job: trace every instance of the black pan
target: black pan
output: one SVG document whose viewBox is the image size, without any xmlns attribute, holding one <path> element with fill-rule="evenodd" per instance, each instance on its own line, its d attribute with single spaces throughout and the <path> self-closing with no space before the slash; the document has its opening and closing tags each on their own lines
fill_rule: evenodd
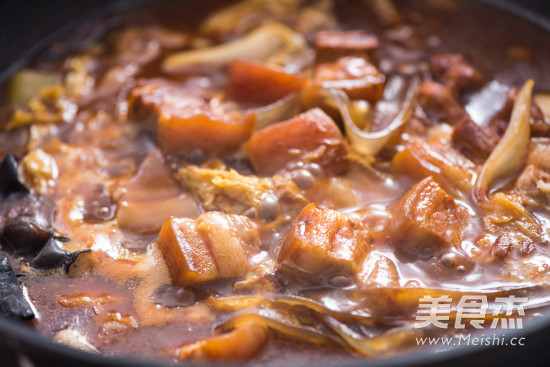
<svg viewBox="0 0 550 367">
<path fill-rule="evenodd" d="M 114 14 L 155 0 L 4 0 L 0 4 L 0 83 L 6 80 L 14 72 L 34 56 L 46 45 L 62 37 L 66 37 L 75 26 L 98 15 Z M 412 354 L 386 360 L 363 362 L 355 365 L 376 367 L 391 366 L 437 366 L 441 367 L 506 366 L 550 366 L 550 313 L 538 317 L 526 324 L 523 330 L 498 331 L 497 335 L 508 341 L 523 338 L 524 346 L 502 345 L 498 346 L 469 346 L 444 350 L 424 349 Z M 92 367 L 163 366 L 160 364 L 118 357 L 109 357 L 82 352 L 51 341 L 35 333 L 31 328 L 16 322 L 0 318 L 0 367 L 18 366 L 23 367 L 61 366 Z M 546 0 L 481 0 L 503 9 L 538 25 L 550 38 L 550 3 Z"/>
</svg>

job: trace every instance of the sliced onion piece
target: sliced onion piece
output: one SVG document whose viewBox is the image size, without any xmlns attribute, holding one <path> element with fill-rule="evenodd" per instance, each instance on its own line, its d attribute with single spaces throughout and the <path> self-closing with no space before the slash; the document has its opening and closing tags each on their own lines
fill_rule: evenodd
<svg viewBox="0 0 550 367">
<path fill-rule="evenodd" d="M 231 42 L 206 48 L 180 52 L 169 56 L 163 61 L 163 69 L 170 73 L 184 72 L 190 68 L 205 67 L 218 67 L 226 65 L 238 59 L 265 61 L 281 65 L 286 65 L 305 55 L 308 49 L 307 43 L 303 36 L 283 25 L 278 23 L 270 23 L 258 27 L 243 37 Z"/>
<path fill-rule="evenodd" d="M 500 141 L 484 164 L 474 186 L 474 194 L 477 200 L 485 203 L 488 199 L 488 192 L 494 182 L 498 179 L 516 172 L 520 169 L 524 162 L 528 152 L 530 139 L 530 112 L 533 86 L 534 82 L 530 79 L 523 86 L 516 98 L 510 121 L 505 133 Z"/>
<path fill-rule="evenodd" d="M 257 108 L 253 110 L 255 118 L 255 129 L 259 130 L 274 123 L 283 121 L 289 119 L 306 110 L 317 106 L 321 104 L 332 109 L 337 109 L 337 105 L 334 102 L 333 92 L 318 86 L 309 86 L 299 93 L 292 93 L 277 101 L 268 105 Z M 365 127 L 370 125 L 373 113 L 371 105 L 367 101 L 361 100 L 356 101 L 349 101 L 349 106 L 353 120 L 358 127 Z M 323 103 L 318 103 L 320 99 Z"/>
<path fill-rule="evenodd" d="M 385 333 L 372 337 L 364 337 L 356 333 L 345 325 L 330 317 L 324 317 L 324 324 L 330 328 L 346 345 L 350 349 L 365 356 L 382 357 L 386 357 L 397 352 L 402 346 L 414 343 L 417 337 L 422 336 L 426 330 L 420 329 L 413 329 L 404 327 L 393 329 Z"/>
<path fill-rule="evenodd" d="M 209 16 L 200 26 L 201 33 L 223 36 L 240 31 L 249 26 L 251 22 L 275 18 L 281 18 L 294 15 L 298 12 L 300 4 L 304 1 L 298 0 L 280 0 L 276 1 L 268 0 L 244 0 L 222 8 Z"/>
<path fill-rule="evenodd" d="M 235 316 L 217 327 L 218 331 L 229 331 L 251 321 L 259 323 L 274 332 L 288 339 L 316 344 L 333 345 L 340 345 L 359 354 L 379 357 L 389 354 L 395 345 L 401 345 L 414 340 L 414 336 L 418 336 L 417 332 L 402 328 L 375 337 L 361 336 L 345 324 L 332 317 L 306 307 L 297 306 L 286 308 L 277 307 L 274 303 L 275 308 L 261 308 Z"/>
<path fill-rule="evenodd" d="M 220 311 L 237 312 L 237 315 L 217 327 L 220 332 L 234 329 L 247 322 L 254 321 L 284 337 L 303 342 L 330 345 L 340 345 L 359 354 L 376 357 L 389 356 L 401 347 L 414 344 L 417 337 L 424 335 L 432 329 L 418 329 L 413 327 L 420 299 L 426 296 L 437 297 L 448 297 L 455 300 L 472 293 L 460 290 L 417 288 L 379 288 L 344 291 L 335 293 L 327 298 L 326 292 L 318 293 L 319 301 L 302 297 L 281 295 L 268 298 L 253 296 L 242 296 L 213 299 L 208 301 L 210 306 Z M 480 290 L 472 295 L 486 295 L 488 299 L 488 319 L 505 316 L 494 311 L 499 309 L 495 301 L 496 297 L 513 295 L 519 292 L 530 299 L 538 299 L 534 295 L 544 292 L 539 286 L 523 286 Z M 334 297 L 339 300 L 346 299 L 350 305 L 346 310 L 330 307 L 324 303 L 335 304 Z M 377 327 L 365 332 L 365 328 L 371 327 L 374 323 L 378 325 L 385 324 L 392 328 L 380 334 Z M 457 304 L 452 302 L 449 316 L 451 322 L 457 317 Z M 363 331 L 355 331 L 351 325 L 361 325 Z M 396 317 L 396 311 L 403 313 L 402 317 Z"/>
<path fill-rule="evenodd" d="M 367 132 L 359 128 L 356 122 L 358 116 L 354 114 L 347 96 L 339 91 L 333 91 L 334 96 L 334 100 L 343 118 L 347 138 L 356 152 L 362 155 L 371 157 L 376 155 L 403 126 L 411 116 L 414 98 L 419 86 L 419 79 L 415 77 L 411 79 L 409 83 L 404 84 L 405 91 L 403 101 L 398 113 L 390 123 L 383 129 L 379 131 Z"/>
<path fill-rule="evenodd" d="M 254 110 L 255 122 L 255 129 L 260 130 L 267 126 L 287 119 L 300 113 L 301 111 L 301 97 L 300 93 L 292 93 L 277 101 L 268 105 L 260 107 Z"/>
<path fill-rule="evenodd" d="M 276 333 L 289 339 L 316 344 L 343 344 L 339 337 L 330 332 L 330 330 L 318 322 L 311 316 L 307 316 L 302 313 L 284 313 L 279 310 L 269 308 L 265 308 L 252 312 L 239 315 L 220 325 L 216 329 L 220 331 L 226 331 L 234 329 L 240 325 L 253 320 Z M 307 327 L 304 321 L 307 321 Z"/>
<path fill-rule="evenodd" d="M 285 309 L 301 308 L 322 314 L 330 315 L 341 320 L 346 319 L 354 321 L 359 321 L 369 324 L 378 321 L 369 316 L 352 314 L 347 312 L 335 310 L 331 309 L 316 301 L 302 297 L 294 296 L 284 296 L 274 296 L 270 298 L 255 296 L 235 296 L 211 299 L 207 302 L 209 306 L 219 311 L 232 312 L 240 311 L 262 307 L 266 307 L 280 310 Z"/>
</svg>

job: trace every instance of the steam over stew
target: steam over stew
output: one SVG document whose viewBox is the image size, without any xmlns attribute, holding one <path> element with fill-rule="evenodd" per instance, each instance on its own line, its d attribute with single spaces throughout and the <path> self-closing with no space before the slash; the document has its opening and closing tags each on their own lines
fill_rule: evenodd
<svg viewBox="0 0 550 367">
<path fill-rule="evenodd" d="M 0 315 L 22 321 L 50 339 L 91 352 L 172 361 L 246 362 L 255 365 L 307 364 L 322 357 L 327 364 L 362 359 L 384 358 L 418 348 L 418 338 L 474 332 L 495 327 L 529 324 L 533 312 L 542 312 L 550 291 L 550 119 L 549 74 L 542 72 L 550 59 L 550 40 L 541 29 L 477 2 L 442 0 L 405 1 L 245 0 L 237 3 L 178 1 L 158 2 L 125 14 L 92 20 L 68 37 L 51 45 L 3 86 L 4 103 L 0 112 Z M 502 308 L 503 299 L 517 300 L 512 313 Z"/>
</svg>

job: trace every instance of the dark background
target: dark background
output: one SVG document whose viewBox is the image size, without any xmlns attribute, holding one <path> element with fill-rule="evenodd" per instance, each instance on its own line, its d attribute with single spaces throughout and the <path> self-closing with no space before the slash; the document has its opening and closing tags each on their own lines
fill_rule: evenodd
<svg viewBox="0 0 550 367">
<path fill-rule="evenodd" d="M 100 8 L 110 7 L 112 11 L 119 11 L 133 5 L 145 2 L 146 0 L 16 0 L 0 0 L 0 83 L 6 79 L 16 70 L 22 59 L 28 59 L 47 43 L 60 36 L 77 23 L 83 19 L 83 14 L 88 14 Z M 550 15 L 550 1 L 546 0 L 488 0 L 488 2 L 505 4 L 514 7 L 521 7 L 529 9 L 530 15 L 534 18 L 541 15 Z"/>
<path fill-rule="evenodd" d="M 147 0 L 0 0 L 0 83 L 6 80 L 19 66 L 23 62 L 31 57 L 47 44 L 56 39 L 67 34 L 72 27 L 102 9 L 108 8 L 112 12 L 122 11 L 126 8 L 143 3 Z"/>
</svg>

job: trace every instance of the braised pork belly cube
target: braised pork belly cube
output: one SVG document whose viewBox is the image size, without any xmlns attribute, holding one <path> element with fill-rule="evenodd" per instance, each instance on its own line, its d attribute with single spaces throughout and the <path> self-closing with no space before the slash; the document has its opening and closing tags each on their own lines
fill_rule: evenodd
<svg viewBox="0 0 550 367">
<path fill-rule="evenodd" d="M 219 275 L 214 256 L 211 250 L 205 240 L 198 232 L 196 222 L 188 218 L 180 218 L 170 217 L 164 224 L 159 234 L 158 245 L 162 252 L 170 272 L 173 284 L 179 284 L 183 285 L 192 284 L 198 284 L 217 279 Z"/>
<path fill-rule="evenodd" d="M 485 83 L 485 78 L 478 70 L 465 60 L 463 56 L 459 54 L 435 54 L 430 61 L 430 68 L 433 75 L 438 79 L 444 82 L 449 88 L 453 92 L 458 95 L 469 91 L 480 89 Z"/>
<path fill-rule="evenodd" d="M 190 98 L 197 102 L 209 100 L 212 96 L 212 92 L 201 83 L 202 79 L 196 78 L 191 78 L 187 83 L 178 83 L 159 78 L 152 79 L 139 79 L 134 87 L 130 92 L 128 99 L 128 118 L 132 121 L 145 124 L 152 129 L 157 123 L 162 109 L 167 106 L 174 105 L 181 101 L 183 103 Z"/>
<path fill-rule="evenodd" d="M 476 124 L 471 118 L 467 116 L 461 122 L 454 126 L 452 138 L 454 143 L 460 147 L 465 154 L 479 162 L 483 162 L 491 153 L 498 143 L 500 139 L 498 135 L 492 130 L 484 126 Z"/>
<path fill-rule="evenodd" d="M 322 277 L 329 277 L 339 275 L 356 275 L 371 248 L 372 240 L 372 233 L 362 223 L 352 220 L 341 213 L 330 209 L 325 210 L 316 208 L 314 204 L 307 205 L 295 220 L 282 245 L 278 257 L 278 261 L 291 268 L 295 268 L 300 271 Z"/>
<path fill-rule="evenodd" d="M 129 119 L 143 121 L 156 133 L 158 142 L 164 153 L 169 154 L 187 154 L 199 150 L 211 155 L 223 155 L 235 151 L 250 137 L 254 124 L 254 117 L 252 113 L 243 114 L 227 112 L 208 103 L 202 94 L 207 92 L 193 88 L 177 88 L 173 86 L 156 82 L 148 83 L 133 90 L 129 99 Z"/>
<path fill-rule="evenodd" d="M 418 183 L 397 202 L 392 208 L 393 219 L 392 228 L 392 236 L 398 245 L 409 251 L 426 255 L 452 246 L 459 246 L 463 238 L 463 230 L 468 225 L 470 217 L 466 209 L 461 206 L 437 184 L 432 177 L 427 177 Z"/>
<path fill-rule="evenodd" d="M 259 251 L 259 232 L 248 218 L 236 215 L 229 215 L 218 212 L 209 212 L 202 215 L 195 220 L 187 218 L 179 218 L 171 217 L 165 222 L 159 234 L 158 245 L 168 266 L 174 284 L 181 285 L 199 284 L 218 279 L 238 277 L 246 275 L 249 269 L 248 258 Z"/>
<path fill-rule="evenodd" d="M 422 179 L 426 177 L 431 176 L 442 186 L 447 190 L 455 190 L 468 191 L 472 188 L 474 180 L 476 176 L 476 165 L 457 151 L 447 146 L 438 144 L 429 144 L 420 140 L 415 140 L 393 157 L 392 166 L 395 172 L 402 173 L 418 179 Z"/>
<path fill-rule="evenodd" d="M 306 161 L 318 163 L 328 174 L 333 175 L 343 174 L 349 167 L 348 157 L 347 145 L 340 131 L 334 121 L 320 109 L 314 108 L 289 120 L 271 125 L 255 133 L 245 147 L 250 160 L 256 172 L 261 175 L 271 175 L 285 168 L 289 163 L 299 161 Z"/>
<path fill-rule="evenodd" d="M 326 31 L 318 32 L 315 38 L 316 57 L 319 62 L 331 61 L 338 57 L 342 57 L 346 55 L 355 55 L 366 54 L 374 58 L 374 52 L 379 48 L 379 41 L 377 36 L 362 30 L 355 30 L 351 31 Z"/>
<path fill-rule="evenodd" d="M 160 115 L 157 137 L 159 144 L 165 153 L 172 154 L 188 154 L 197 150 L 216 155 L 223 155 L 237 150 L 250 136 L 254 123 L 253 115 L 249 113 L 243 116 L 236 113 L 217 112 L 208 105 L 197 106 L 189 105 L 184 107 L 178 107 L 174 112 Z"/>
<path fill-rule="evenodd" d="M 332 63 L 326 63 L 316 66 L 314 81 L 325 88 L 338 88 L 345 92 L 349 98 L 356 100 L 366 100 L 374 104 L 382 97 L 383 91 L 384 77 L 365 57 L 343 57 Z"/>
<path fill-rule="evenodd" d="M 229 73 L 229 80 L 227 90 L 228 97 L 233 100 L 243 103 L 262 104 L 270 104 L 292 93 L 297 92 L 302 88 L 305 82 L 305 78 L 301 75 L 289 73 L 279 66 L 271 65 L 259 62 L 238 60 L 233 63 Z"/>
<path fill-rule="evenodd" d="M 445 122 L 451 125 L 455 125 L 464 119 L 466 112 L 462 106 L 457 101 L 448 87 L 439 83 L 431 81 L 425 81 L 420 87 L 418 91 L 418 102 L 428 117 L 433 122 Z"/>
<path fill-rule="evenodd" d="M 534 165 L 528 165 L 517 179 L 515 186 L 515 191 L 521 196 L 523 204 L 528 206 L 535 207 L 548 206 L 550 203 L 550 174 L 540 170 Z"/>
</svg>

